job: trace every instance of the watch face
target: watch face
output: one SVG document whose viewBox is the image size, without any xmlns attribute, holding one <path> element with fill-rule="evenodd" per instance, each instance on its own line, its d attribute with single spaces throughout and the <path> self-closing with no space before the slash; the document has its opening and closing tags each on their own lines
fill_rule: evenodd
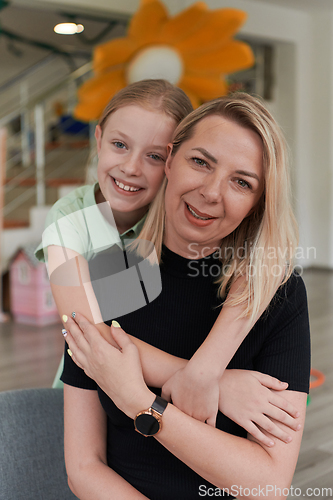
<svg viewBox="0 0 333 500">
<path fill-rule="evenodd" d="M 153 415 L 145 413 L 142 414 L 137 416 L 135 420 L 135 426 L 138 431 L 142 434 L 146 436 L 150 436 L 154 435 L 159 431 L 160 427 L 160 425 L 158 421 Z"/>
</svg>

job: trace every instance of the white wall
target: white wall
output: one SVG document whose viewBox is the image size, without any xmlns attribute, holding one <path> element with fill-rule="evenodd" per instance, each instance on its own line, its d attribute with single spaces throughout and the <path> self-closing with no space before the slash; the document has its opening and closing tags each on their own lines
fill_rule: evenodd
<svg viewBox="0 0 333 500">
<path fill-rule="evenodd" d="M 303 250 L 304 259 L 300 258 L 300 264 L 307 266 L 313 265 L 326 266 L 331 265 L 328 233 L 329 209 L 325 212 L 325 220 L 318 224 L 322 216 L 320 205 L 321 195 L 314 187 L 317 178 L 319 165 L 314 168 L 314 129 L 320 125 L 320 121 L 312 106 L 315 80 L 313 72 L 313 64 L 317 57 L 317 52 L 314 46 L 314 38 L 315 12 L 294 9 L 284 6 L 252 0 L 207 0 L 207 4 L 212 8 L 230 7 L 239 8 L 248 12 L 248 19 L 241 31 L 245 36 L 251 36 L 274 43 L 276 47 L 276 83 L 274 103 L 274 114 L 285 132 L 292 155 L 292 175 L 296 214 L 300 227 L 300 246 Z M 320 168 L 324 171 L 330 170 L 326 155 L 320 163 Z M 325 197 L 326 205 L 330 204 L 330 188 L 326 188 Z M 329 121 L 329 112 L 326 105 L 325 114 Z M 316 259 L 314 259 L 315 251 L 307 250 L 316 246 Z M 193 2 L 187 0 L 187 6 Z"/>
<path fill-rule="evenodd" d="M 23 246 L 33 244 L 38 244 L 42 239 L 42 235 L 45 224 L 45 221 L 47 214 L 51 207 L 49 206 L 42 207 L 33 207 L 30 211 L 30 227 L 18 229 L 8 229 L 2 232 L 1 239 L 2 248 L 1 249 L 1 272 L 8 268 L 10 260 L 17 250 Z"/>
</svg>

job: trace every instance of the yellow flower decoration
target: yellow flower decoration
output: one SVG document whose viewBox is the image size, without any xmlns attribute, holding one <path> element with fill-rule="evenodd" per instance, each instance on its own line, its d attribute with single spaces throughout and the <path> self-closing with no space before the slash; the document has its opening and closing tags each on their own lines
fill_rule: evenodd
<svg viewBox="0 0 333 500">
<path fill-rule="evenodd" d="M 228 87 L 224 75 L 253 66 L 254 57 L 250 47 L 245 43 L 231 38 L 246 20 L 246 13 L 240 10 L 225 8 L 210 11 L 204 2 L 198 2 L 173 17 L 169 17 L 165 6 L 158 0 L 141 0 L 140 8 L 131 20 L 127 36 L 109 41 L 96 47 L 93 58 L 94 77 L 86 81 L 78 91 L 79 102 L 75 110 L 75 116 L 79 119 L 86 121 L 98 119 L 110 98 L 118 91 L 130 83 L 147 78 L 165 78 L 181 88 L 187 93 L 195 107 L 206 101 L 227 93 Z"/>
</svg>

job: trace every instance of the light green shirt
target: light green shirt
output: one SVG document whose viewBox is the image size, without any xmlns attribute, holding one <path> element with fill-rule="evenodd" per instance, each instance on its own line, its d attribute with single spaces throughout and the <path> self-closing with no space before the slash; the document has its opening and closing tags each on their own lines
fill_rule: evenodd
<svg viewBox="0 0 333 500">
<path fill-rule="evenodd" d="M 84 256 L 87 260 L 91 260 L 96 254 L 116 244 L 122 246 L 121 240 L 127 240 L 137 238 L 144 224 L 145 216 L 136 224 L 121 235 L 118 232 L 109 207 L 106 207 L 106 202 L 102 204 L 108 209 L 108 221 L 102 214 L 100 208 L 96 205 L 95 194 L 99 186 L 97 182 L 93 185 L 89 185 L 80 187 L 74 190 L 64 197 L 58 200 L 52 207 L 47 216 L 42 241 L 35 251 L 35 255 L 39 261 L 47 261 L 47 247 L 51 245 L 56 245 L 71 249 Z M 63 370 L 63 357 L 53 383 L 53 388 L 63 388 L 63 383 L 59 380 Z"/>
<path fill-rule="evenodd" d="M 99 186 L 97 182 L 93 185 L 83 186 L 74 190 L 64 197 L 58 200 L 52 207 L 47 216 L 42 241 L 35 251 L 36 258 L 41 261 L 47 261 L 47 247 L 51 245 L 56 245 L 73 250 L 84 256 L 86 260 L 90 260 L 98 253 L 116 244 L 122 247 L 121 240 L 133 239 L 137 238 L 142 228 L 145 218 L 144 216 L 139 222 L 122 234 L 119 235 L 112 213 L 106 201 L 98 206 L 95 199 L 95 194 Z M 108 209 L 108 221 L 102 214 L 101 209 Z"/>
</svg>

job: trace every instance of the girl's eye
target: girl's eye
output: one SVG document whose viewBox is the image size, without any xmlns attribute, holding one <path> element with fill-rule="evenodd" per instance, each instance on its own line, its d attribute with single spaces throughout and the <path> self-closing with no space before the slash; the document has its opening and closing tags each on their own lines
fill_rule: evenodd
<svg viewBox="0 0 333 500">
<path fill-rule="evenodd" d="M 123 142 L 119 141 L 114 141 L 113 143 L 116 147 L 117 148 L 122 149 L 126 148 L 125 144 Z"/>
<path fill-rule="evenodd" d="M 148 156 L 154 160 L 156 161 L 160 161 L 164 162 L 165 161 L 164 158 L 157 154 L 149 154 Z"/>
<path fill-rule="evenodd" d="M 252 187 L 248 182 L 243 179 L 238 179 L 237 182 L 240 187 L 246 189 L 252 189 Z"/>
<path fill-rule="evenodd" d="M 208 166 L 206 161 L 200 158 L 195 157 L 193 158 L 192 158 L 195 164 L 196 163 L 198 166 L 203 167 Z"/>
</svg>

